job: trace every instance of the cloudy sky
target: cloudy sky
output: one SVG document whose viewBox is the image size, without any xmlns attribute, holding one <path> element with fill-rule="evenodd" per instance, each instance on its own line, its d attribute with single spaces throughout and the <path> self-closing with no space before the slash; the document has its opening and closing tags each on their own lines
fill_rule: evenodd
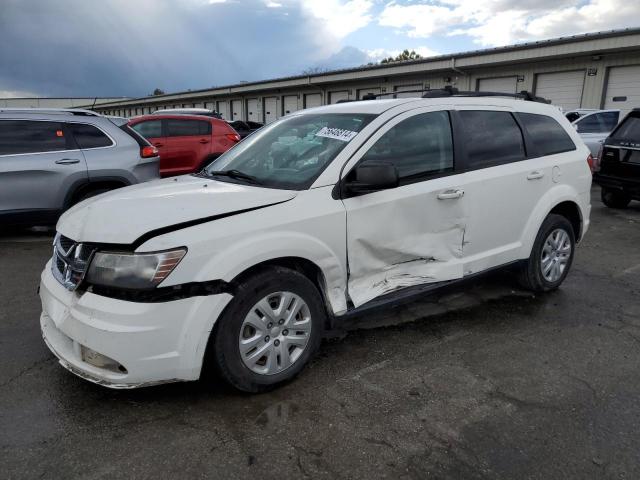
<svg viewBox="0 0 640 480">
<path fill-rule="evenodd" d="M 374 62 L 407 48 L 428 56 L 609 29 L 640 26 L 640 1 L 635 0 L 214 0 L 0 0 L 0 96 L 144 96 L 157 87 L 169 92 L 299 74 L 309 68 L 344 68 Z"/>
</svg>

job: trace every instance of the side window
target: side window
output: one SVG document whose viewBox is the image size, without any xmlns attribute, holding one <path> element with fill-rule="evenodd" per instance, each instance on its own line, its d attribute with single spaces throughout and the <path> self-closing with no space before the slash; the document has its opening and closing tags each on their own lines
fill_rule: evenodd
<svg viewBox="0 0 640 480">
<path fill-rule="evenodd" d="M 548 116 L 544 115 L 524 113 L 519 113 L 518 115 L 522 123 L 534 145 L 537 154 L 541 156 L 575 150 L 576 147 L 569 135 L 559 123 L 554 119 Z"/>
<path fill-rule="evenodd" d="M 193 120 L 166 119 L 167 131 L 167 137 L 186 136 L 192 136 L 207 135 L 211 133 L 211 125 L 209 122 Z"/>
<path fill-rule="evenodd" d="M 74 148 L 71 139 L 66 138 L 65 132 L 62 124 L 58 122 L 18 120 L 0 120 L 0 155 L 6 155 L 28 153 L 36 153 L 69 150 Z"/>
<path fill-rule="evenodd" d="M 373 163 L 386 162 L 391 163 L 396 166 L 401 180 L 406 178 L 439 173 L 453 170 L 454 165 L 452 135 L 448 112 L 431 112 L 413 116 L 400 122 L 385 133 L 367 152 L 362 158 L 361 162 Z"/>
<path fill-rule="evenodd" d="M 604 128 L 604 132 L 609 132 L 615 128 L 618 122 L 619 118 L 619 112 L 603 112 L 599 114 L 601 121 Z"/>
<path fill-rule="evenodd" d="M 161 120 L 151 120 L 134 124 L 132 127 L 135 131 L 141 135 L 146 138 L 157 138 L 162 137 L 162 133 Z"/>
<path fill-rule="evenodd" d="M 479 169 L 522 160 L 526 157 L 522 133 L 511 113 L 498 111 L 465 111 L 458 112 L 463 123 L 466 136 L 466 144 L 468 159 L 467 169 Z"/>
<path fill-rule="evenodd" d="M 92 125 L 69 123 L 70 128 L 73 133 L 75 141 L 81 149 L 85 149 L 105 147 L 113 145 L 113 141 L 103 132 L 99 129 Z"/>
</svg>

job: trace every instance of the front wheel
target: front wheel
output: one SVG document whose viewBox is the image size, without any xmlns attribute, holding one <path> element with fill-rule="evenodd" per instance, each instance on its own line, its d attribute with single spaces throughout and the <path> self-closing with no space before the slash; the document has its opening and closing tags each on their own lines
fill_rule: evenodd
<svg viewBox="0 0 640 480">
<path fill-rule="evenodd" d="M 553 290 L 558 288 L 567 276 L 573 260 L 575 245 L 575 235 L 571 223 L 563 216 L 550 213 L 543 223 L 536 237 L 530 256 L 520 273 L 520 282 L 523 287 L 536 292 L 544 292 Z"/>
<path fill-rule="evenodd" d="M 213 341 L 210 345 L 217 368 L 223 378 L 239 390 L 255 393 L 269 390 L 282 383 L 292 379 L 299 373 L 317 350 L 322 339 L 326 315 L 321 295 L 315 285 L 304 275 L 294 270 L 280 267 L 275 267 L 264 270 L 240 284 L 232 301 L 218 320 Z"/>
</svg>

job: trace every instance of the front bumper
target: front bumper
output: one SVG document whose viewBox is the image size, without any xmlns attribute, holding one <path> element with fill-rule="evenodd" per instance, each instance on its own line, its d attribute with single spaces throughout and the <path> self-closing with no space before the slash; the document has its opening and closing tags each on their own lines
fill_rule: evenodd
<svg viewBox="0 0 640 480">
<path fill-rule="evenodd" d="M 92 382 L 113 388 L 132 388 L 168 382 L 194 380 L 199 378 L 208 338 L 215 322 L 232 297 L 228 294 L 200 296 L 162 303 L 137 303 L 113 299 L 86 292 L 80 294 L 67 290 L 52 276 L 50 261 L 41 275 L 40 295 L 42 303 L 41 325 L 44 341 L 63 366 L 75 374 Z M 82 353 L 88 349 L 117 362 L 123 368 L 119 370 L 96 366 L 96 362 Z"/>
</svg>

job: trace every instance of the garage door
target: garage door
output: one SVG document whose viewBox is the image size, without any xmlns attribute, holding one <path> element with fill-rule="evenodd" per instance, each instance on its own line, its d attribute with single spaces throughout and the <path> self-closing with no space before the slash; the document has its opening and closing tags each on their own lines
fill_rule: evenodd
<svg viewBox="0 0 640 480">
<path fill-rule="evenodd" d="M 262 120 L 259 109 L 258 99 L 247 99 L 247 120 L 255 122 L 261 122 Z"/>
<path fill-rule="evenodd" d="M 381 89 L 378 87 L 374 87 L 372 88 L 358 89 L 357 92 L 357 96 L 358 100 L 361 100 L 364 96 L 368 94 L 372 94 L 377 95 L 381 93 Z"/>
<path fill-rule="evenodd" d="M 240 100 L 232 100 L 231 103 L 231 117 L 234 121 L 237 120 L 244 120 L 242 110 L 242 101 Z"/>
<path fill-rule="evenodd" d="M 640 66 L 628 66 L 624 67 L 614 67 L 609 70 L 604 106 L 605 109 L 620 109 L 623 116 L 634 108 L 640 107 Z"/>
<path fill-rule="evenodd" d="M 411 85 L 403 85 L 394 87 L 394 92 L 407 92 L 405 93 L 396 93 L 395 98 L 410 98 L 419 97 L 423 94 L 419 91 L 423 89 L 422 84 L 415 84 Z M 420 90 L 417 92 L 411 92 L 416 90 Z"/>
<path fill-rule="evenodd" d="M 334 104 L 341 100 L 348 100 L 349 96 L 349 92 L 346 90 L 344 91 L 340 91 L 330 92 L 329 95 L 329 102 L 330 104 Z"/>
<path fill-rule="evenodd" d="M 536 95 L 549 99 L 553 105 L 561 107 L 565 110 L 580 108 L 581 104 L 585 74 L 584 70 L 575 71 L 539 74 L 536 76 Z"/>
<path fill-rule="evenodd" d="M 218 101 L 217 104 L 217 110 L 225 120 L 230 120 L 228 109 L 228 103 L 225 101 Z"/>
<path fill-rule="evenodd" d="M 277 119 L 277 97 L 268 97 L 264 99 L 264 122 L 267 124 L 272 122 Z"/>
<path fill-rule="evenodd" d="M 319 106 L 323 105 L 322 104 L 322 98 L 320 93 L 315 93 L 313 94 L 306 94 L 305 97 L 304 102 L 305 108 L 311 108 Z"/>
<path fill-rule="evenodd" d="M 283 97 L 283 109 L 284 115 L 294 112 L 298 110 L 298 99 L 297 95 L 288 95 Z"/>
<path fill-rule="evenodd" d="M 487 78 L 479 79 L 477 91 L 493 92 L 508 93 L 516 93 L 517 89 L 517 76 L 511 76 L 509 77 L 503 77 Z"/>
</svg>

